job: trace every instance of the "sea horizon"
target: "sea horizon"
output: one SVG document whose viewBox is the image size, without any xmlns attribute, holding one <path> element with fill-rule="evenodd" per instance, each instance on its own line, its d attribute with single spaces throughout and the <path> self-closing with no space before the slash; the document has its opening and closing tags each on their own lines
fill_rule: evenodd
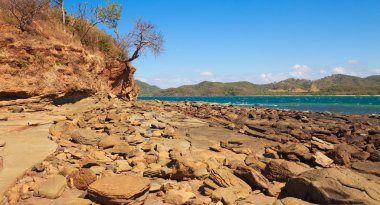
<svg viewBox="0 0 380 205">
<path fill-rule="evenodd" d="M 296 111 L 319 112 L 325 112 L 349 114 L 380 114 L 380 96 L 359 95 L 333 95 L 335 96 L 329 95 L 281 95 L 262 95 L 258 96 L 139 96 L 138 100 L 147 100 L 178 101 L 187 101 L 211 103 L 228 104 L 239 106 L 244 106 L 261 107 L 273 109 L 292 110 Z"/>
</svg>

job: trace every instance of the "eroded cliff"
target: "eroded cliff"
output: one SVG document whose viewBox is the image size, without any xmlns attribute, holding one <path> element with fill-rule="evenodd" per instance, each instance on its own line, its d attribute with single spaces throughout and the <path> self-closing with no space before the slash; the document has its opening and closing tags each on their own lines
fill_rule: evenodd
<svg viewBox="0 0 380 205">
<path fill-rule="evenodd" d="M 34 96 L 44 96 L 54 99 L 59 97 L 66 96 L 62 102 L 68 101 L 102 91 L 109 92 L 131 99 L 136 97 L 139 89 L 133 78 L 135 69 L 132 64 L 127 64 L 116 58 L 108 56 L 105 52 L 94 49 L 85 48 L 79 41 L 74 39 L 71 34 L 49 27 L 52 26 L 43 22 L 37 22 L 36 30 L 31 33 L 22 32 L 13 26 L 0 22 L 0 99 L 5 100 L 9 99 L 26 98 Z"/>
</svg>

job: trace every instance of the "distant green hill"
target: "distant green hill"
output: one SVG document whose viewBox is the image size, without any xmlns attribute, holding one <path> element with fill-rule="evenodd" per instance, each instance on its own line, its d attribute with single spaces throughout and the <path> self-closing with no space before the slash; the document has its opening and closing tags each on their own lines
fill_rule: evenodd
<svg viewBox="0 0 380 205">
<path fill-rule="evenodd" d="M 177 88 L 161 89 L 156 86 L 151 86 L 145 83 L 139 82 L 141 89 L 140 95 L 171 96 L 221 96 L 254 95 L 380 95 L 380 75 L 376 75 L 363 78 L 352 76 L 337 74 L 313 81 L 309 80 L 291 78 L 286 80 L 275 83 L 259 85 L 248 82 L 235 82 L 231 83 L 211 82 L 205 81 L 198 84 L 181 86 Z"/>
<path fill-rule="evenodd" d="M 161 90 L 159 87 L 152 85 L 148 85 L 150 84 L 137 80 L 136 81 L 140 88 L 140 93 L 138 94 L 145 96 L 149 95 L 153 95 L 153 93 L 154 93 Z"/>
</svg>

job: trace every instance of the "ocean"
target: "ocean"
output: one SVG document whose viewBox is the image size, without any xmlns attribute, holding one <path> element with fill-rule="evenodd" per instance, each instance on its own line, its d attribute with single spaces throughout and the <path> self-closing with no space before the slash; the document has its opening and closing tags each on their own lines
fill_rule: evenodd
<svg viewBox="0 0 380 205">
<path fill-rule="evenodd" d="M 315 112 L 333 112 L 349 114 L 380 114 L 380 96 L 179 96 L 142 96 L 137 99 L 144 100 L 180 101 L 191 101 L 215 103 L 238 105 L 239 106 L 248 106 L 263 107 L 277 109 L 295 110 Z"/>
</svg>

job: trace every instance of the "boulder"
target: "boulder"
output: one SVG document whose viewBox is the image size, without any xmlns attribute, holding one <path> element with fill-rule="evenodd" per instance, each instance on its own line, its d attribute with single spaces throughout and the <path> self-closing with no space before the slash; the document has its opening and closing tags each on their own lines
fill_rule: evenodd
<svg viewBox="0 0 380 205">
<path fill-rule="evenodd" d="M 370 159 L 372 161 L 376 162 L 380 162 L 380 150 L 375 150 L 374 152 L 373 150 L 370 154 L 369 160 Z"/>
<path fill-rule="evenodd" d="M 166 204 L 167 203 L 171 204 L 176 205 L 188 204 L 189 203 L 191 199 L 195 198 L 195 194 L 191 192 L 187 192 L 182 190 L 176 190 L 172 189 L 168 191 L 167 190 L 166 195 L 164 200 Z"/>
<path fill-rule="evenodd" d="M 88 189 L 88 197 L 93 200 L 106 205 L 124 204 L 128 204 L 132 202 L 136 202 L 141 200 L 145 194 L 149 190 L 151 181 L 147 178 L 137 176 L 119 175 L 114 175 L 101 178 L 90 185 Z"/>
<path fill-rule="evenodd" d="M 246 183 L 242 180 L 233 174 L 226 168 L 217 168 L 211 170 L 209 178 L 204 181 L 206 195 L 208 195 L 216 201 L 221 201 L 225 204 L 236 204 L 235 201 L 241 199 L 243 199 L 247 197 L 251 191 L 251 187 Z"/>
<path fill-rule="evenodd" d="M 350 163 L 351 153 L 350 153 L 348 148 L 346 144 L 342 144 L 338 146 L 333 150 L 332 150 L 326 154 L 330 157 L 330 158 L 334 160 L 334 163 L 341 165 L 346 165 Z"/>
<path fill-rule="evenodd" d="M 69 122 L 65 121 L 60 121 L 53 126 L 49 128 L 49 130 L 50 134 L 56 137 L 61 137 L 62 134 L 68 132 L 70 132 L 76 129 L 76 126 L 73 124 Z"/>
<path fill-rule="evenodd" d="M 321 204 L 380 204 L 380 184 L 369 180 L 354 172 L 348 169 L 342 168 L 328 168 L 324 169 L 318 169 L 305 172 L 300 175 L 289 180 L 286 184 L 282 194 L 285 196 L 289 196 L 294 197 L 311 202 Z"/>
<path fill-rule="evenodd" d="M 34 192 L 34 195 L 40 197 L 51 199 L 55 199 L 61 196 L 63 193 L 66 187 L 66 178 L 61 175 L 55 175 L 45 181 L 40 183 L 36 188 Z"/>
<path fill-rule="evenodd" d="M 95 132 L 91 130 L 85 129 L 77 129 L 75 130 L 70 132 L 69 134 L 71 138 L 72 141 L 79 144 L 88 145 L 97 145 L 100 140 L 101 140 L 102 136 L 98 133 Z"/>
<path fill-rule="evenodd" d="M 312 159 L 312 155 L 310 152 L 309 148 L 308 148 L 302 144 L 298 143 L 294 143 L 294 144 L 284 146 L 280 147 L 280 148 L 278 152 L 281 154 L 286 154 L 284 155 L 292 154 L 296 155 L 298 157 L 302 160 L 304 161 L 308 161 Z"/>
<path fill-rule="evenodd" d="M 239 166 L 234 172 L 234 174 L 243 180 L 248 184 L 250 185 L 252 189 L 264 189 L 264 190 L 268 189 L 269 182 L 261 173 L 250 167 L 246 166 Z"/>
<path fill-rule="evenodd" d="M 224 205 L 232 205 L 236 204 L 236 201 L 247 197 L 247 194 L 243 192 L 238 188 L 237 187 L 233 187 L 223 188 L 222 187 L 212 191 L 211 196 L 215 201 L 222 201 Z"/>
<path fill-rule="evenodd" d="M 294 162 L 291 162 L 283 160 L 271 160 L 266 166 L 263 172 L 264 176 L 271 181 L 274 181 L 285 182 L 290 178 L 310 169 L 304 165 L 301 165 Z"/>
<path fill-rule="evenodd" d="M 73 179 L 74 185 L 77 189 L 82 190 L 86 190 L 90 184 L 94 182 L 97 178 L 95 174 L 89 169 L 85 168 L 81 168 L 83 169 L 78 170 L 73 173 L 72 172 L 71 178 Z"/>
<path fill-rule="evenodd" d="M 110 135 L 112 136 L 107 136 L 100 140 L 98 144 L 98 146 L 104 149 L 111 148 L 115 146 L 123 144 L 122 143 L 122 142 L 119 137 L 114 136 Z"/>
<path fill-rule="evenodd" d="M 205 178 L 208 176 L 207 165 L 204 163 L 199 161 L 197 162 L 192 159 L 191 158 L 182 156 L 180 153 L 176 152 L 171 152 L 172 164 L 173 172 L 172 179 L 181 180 L 188 179 L 201 178 Z"/>
</svg>

